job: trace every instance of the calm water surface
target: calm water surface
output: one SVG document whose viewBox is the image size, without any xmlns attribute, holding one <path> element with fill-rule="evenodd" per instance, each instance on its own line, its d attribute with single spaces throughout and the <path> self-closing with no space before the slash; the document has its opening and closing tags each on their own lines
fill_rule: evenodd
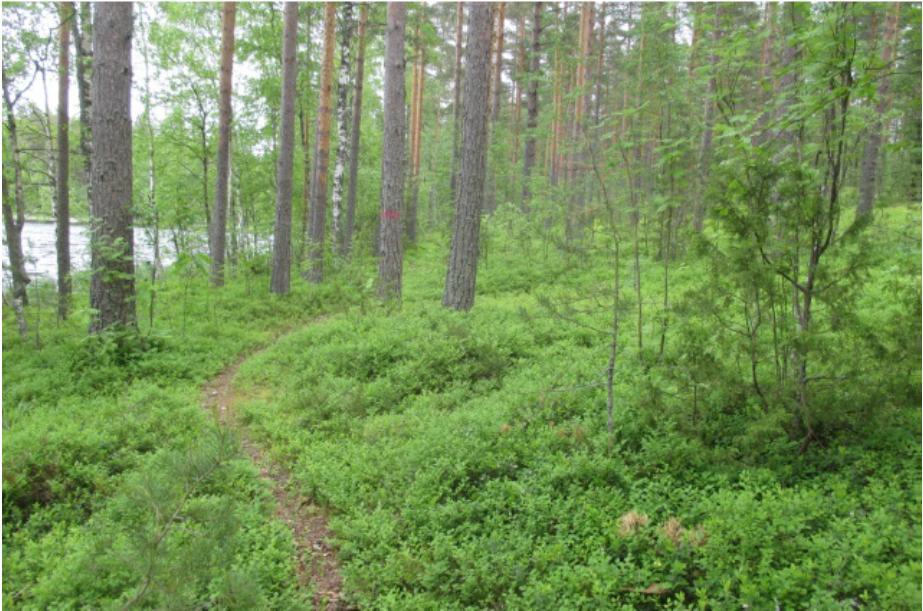
<svg viewBox="0 0 923 611">
<path fill-rule="evenodd" d="M 31 278 L 39 278 L 56 279 L 57 267 L 55 245 L 55 225 L 53 221 L 27 221 L 24 225 L 22 238 L 24 253 L 26 257 L 26 270 Z M 85 271 L 89 269 L 90 261 L 88 225 L 72 221 L 70 228 L 70 245 L 71 263 L 74 271 Z M 134 255 L 136 267 L 145 262 L 149 263 L 153 262 L 153 242 L 146 229 L 135 227 L 134 232 Z M 161 232 L 161 258 L 163 265 L 170 265 L 175 259 L 173 245 L 168 241 L 166 232 Z M 2 255 L 4 285 L 9 282 L 9 262 L 4 231 Z"/>
</svg>

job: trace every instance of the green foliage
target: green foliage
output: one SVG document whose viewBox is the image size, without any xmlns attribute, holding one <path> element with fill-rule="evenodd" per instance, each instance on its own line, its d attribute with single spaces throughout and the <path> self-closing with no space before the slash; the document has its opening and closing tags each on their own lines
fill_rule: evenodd
<svg viewBox="0 0 923 611">
<path fill-rule="evenodd" d="M 17 366 L 4 369 L 4 603 L 14 608 L 82 607 L 117 608 L 128 604 L 151 608 L 185 608 L 206 605 L 228 608 L 298 608 L 306 605 L 295 585 L 291 531 L 271 517 L 273 502 L 250 462 L 241 459 L 235 440 L 219 433 L 200 406 L 200 383 L 222 369 L 234 355 L 269 338 L 272 329 L 302 321 L 319 310 L 319 303 L 342 304 L 342 289 L 333 285 L 314 295 L 303 287 L 288 297 L 270 302 L 255 298 L 247 288 L 248 281 L 268 286 L 268 276 L 234 279 L 219 294 L 207 286 L 205 277 L 170 271 L 159 287 L 158 331 L 118 328 L 85 338 L 88 308 L 80 308 L 70 320 L 46 330 L 43 348 L 4 332 L 4 360 Z M 4 326 L 11 330 L 11 312 L 4 310 Z"/>
<path fill-rule="evenodd" d="M 476 309 L 464 315 L 439 307 L 452 206 L 455 5 L 413 6 L 408 33 L 419 23 L 427 64 L 419 219 L 425 235 L 406 252 L 403 303 L 380 306 L 374 294 L 380 177 L 383 4 L 370 9 L 354 248 L 348 261 L 325 250 L 330 278 L 318 287 L 296 281 L 291 296 L 267 296 L 278 148 L 281 14 L 275 3 L 241 3 L 237 17 L 227 287 L 209 287 L 204 227 L 214 196 L 220 14 L 216 4 L 137 6 L 136 41 L 148 45 L 153 93 L 134 132 L 134 219 L 178 252 L 166 275 L 138 274 L 138 329 L 115 329 L 87 338 L 86 273 L 75 274 L 77 309 L 70 320 L 51 323 L 52 285 L 37 281 L 30 286 L 29 338 L 18 338 L 10 309 L 4 308 L 3 603 L 12 608 L 307 608 L 309 592 L 296 590 L 291 530 L 272 516 L 273 501 L 237 444 L 201 410 L 201 385 L 245 352 L 295 329 L 241 369 L 242 420 L 292 475 L 291 484 L 329 510 L 351 604 L 375 609 L 919 608 L 921 596 L 920 527 L 920 7 L 902 4 L 895 60 L 889 71 L 869 24 L 885 14 L 877 5 L 601 4 L 606 39 L 595 25 L 587 85 L 579 90 L 566 84 L 578 67 L 578 11 L 563 6 L 544 12 L 536 160 L 527 215 L 520 210 L 525 108 L 516 115 L 505 75 L 499 117 L 490 127 L 488 190 L 497 208 L 482 221 Z M 293 251 L 301 251 L 306 160 L 315 148 L 322 5 L 299 6 L 298 115 L 307 143 L 296 146 Z M 40 69 L 54 71 L 52 6 L 15 4 L 3 10 L 4 71 L 15 96 Z M 46 216 L 51 200 L 46 112 L 24 96 L 17 105 L 26 212 Z M 883 78 L 892 79 L 875 218 L 853 224 L 864 141 L 877 118 Z M 511 23 L 523 14 L 527 47 L 531 13 L 525 5 L 508 6 L 507 74 L 523 89 Z M 810 325 L 800 323 L 795 303 L 818 244 Z M 73 213 L 84 215 L 83 157 L 72 155 Z M 600 107 L 584 127 L 571 124 L 575 102 L 589 92 Z M 614 338 L 613 431 L 607 431 L 606 367 Z M 702 232 L 690 235 L 697 205 L 710 211 Z M 554 128 L 560 161 L 547 159 Z M 6 126 L 3 159 L 13 158 Z M 320 312 L 338 313 L 307 325 Z"/>
<path fill-rule="evenodd" d="M 768 408 L 764 408 L 750 386 L 749 369 L 738 362 L 750 345 L 726 327 L 739 308 L 733 299 L 715 299 L 727 286 L 721 283 L 703 291 L 698 280 L 710 272 L 698 263 L 678 267 L 671 279 L 682 303 L 674 313 L 683 323 L 671 328 L 662 367 L 649 368 L 632 348 L 622 349 L 616 380 L 616 446 L 607 455 L 602 370 L 606 361 L 605 310 L 586 307 L 606 293 L 605 259 L 594 256 L 561 275 L 562 259 L 556 254 L 545 264 L 521 260 L 511 245 L 493 250 L 479 277 L 478 306 L 468 314 L 449 313 L 434 303 L 432 287 L 441 269 L 439 255 L 423 243 L 405 287 L 405 302 L 401 312 L 370 311 L 341 314 L 297 332 L 244 365 L 239 381 L 253 398 L 241 407 L 250 426 L 281 459 L 294 465 L 293 475 L 307 493 L 334 510 L 334 524 L 351 600 L 363 608 L 650 608 L 729 607 L 838 608 L 853 605 L 910 609 L 919 603 L 919 425 L 914 401 L 881 389 L 904 407 L 874 406 L 856 383 L 820 395 L 830 417 L 840 423 L 829 430 L 827 445 L 801 457 L 787 433 L 789 414 L 767 383 Z M 898 309 L 882 312 L 869 301 L 859 312 L 879 320 L 871 334 L 882 340 L 898 319 L 918 330 Z M 847 364 L 864 343 L 840 326 L 831 339 L 850 343 L 842 359 L 823 354 L 832 370 Z M 501 288 L 506 279 L 532 278 L 533 295 Z M 654 286 L 659 267 L 644 262 L 645 286 Z M 908 357 L 913 382 L 903 392 L 919 385 L 919 365 Z M 863 289 L 858 301 L 880 298 L 877 287 Z M 919 291 L 915 281 L 901 292 L 909 303 Z M 876 266 L 876 275 L 895 279 L 908 277 Z M 551 314 L 535 297 L 546 303 L 570 303 Z M 506 232 L 505 223 L 487 224 L 487 231 Z M 620 341 L 628 347 L 633 329 L 626 328 Z M 889 372 L 884 362 L 865 369 Z"/>
</svg>

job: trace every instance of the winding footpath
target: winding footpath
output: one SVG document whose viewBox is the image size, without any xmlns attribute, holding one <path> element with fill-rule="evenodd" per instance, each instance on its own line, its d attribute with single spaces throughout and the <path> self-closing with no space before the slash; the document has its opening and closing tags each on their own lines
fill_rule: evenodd
<svg viewBox="0 0 923 611">
<path fill-rule="evenodd" d="M 251 439 L 245 426 L 240 423 L 234 408 L 241 398 L 233 389 L 233 381 L 240 367 L 246 360 L 263 351 L 289 333 L 285 332 L 268 344 L 254 352 L 246 353 L 205 385 L 202 406 L 212 414 L 220 426 L 236 433 L 239 437 L 244 454 L 257 466 L 261 480 L 265 481 L 276 500 L 276 515 L 291 529 L 295 546 L 298 583 L 300 588 L 314 588 L 313 605 L 316 610 L 339 611 L 351 608 L 342 600 L 342 577 L 340 573 L 335 548 L 331 545 L 332 533 L 328 528 L 326 515 L 311 499 L 299 494 L 287 468 L 271 459 L 263 449 Z"/>
</svg>

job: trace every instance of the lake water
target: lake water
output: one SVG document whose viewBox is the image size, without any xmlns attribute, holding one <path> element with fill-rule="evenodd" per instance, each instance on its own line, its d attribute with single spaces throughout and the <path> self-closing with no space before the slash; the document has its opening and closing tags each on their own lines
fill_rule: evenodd
<svg viewBox="0 0 923 611">
<path fill-rule="evenodd" d="M 26 259 L 26 270 L 31 278 L 57 279 L 57 267 L 55 243 L 55 222 L 28 221 L 24 224 L 22 238 L 23 248 Z M 70 228 L 70 244 L 71 264 L 74 271 L 84 271 L 90 268 L 89 235 L 88 225 L 72 221 Z M 153 262 L 153 244 L 145 229 L 136 227 L 134 231 L 134 255 L 136 267 L 143 262 Z M 171 264 L 176 259 L 172 243 L 167 240 L 168 234 L 161 231 L 161 259 L 164 266 Z M 4 231 L 2 257 L 4 286 L 9 284 L 9 262 Z"/>
</svg>

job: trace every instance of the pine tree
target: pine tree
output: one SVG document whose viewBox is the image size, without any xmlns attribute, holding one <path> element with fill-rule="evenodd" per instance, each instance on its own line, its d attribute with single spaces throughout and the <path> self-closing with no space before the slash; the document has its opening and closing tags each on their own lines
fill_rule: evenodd
<svg viewBox="0 0 923 611">
<path fill-rule="evenodd" d="M 538 96 L 540 73 L 541 36 L 542 29 L 541 22 L 542 2 L 534 2 L 533 7 L 533 16 L 529 74 L 529 82 L 527 94 L 527 130 L 523 160 L 522 210 L 527 210 L 531 199 L 531 179 L 532 169 L 536 161 L 536 136 L 535 131 L 538 126 L 538 117 L 539 113 Z"/>
<path fill-rule="evenodd" d="M 401 222 L 400 213 L 404 197 L 404 163 L 405 117 L 405 61 L 404 57 L 406 9 L 405 3 L 390 3 L 387 8 L 388 14 L 385 49 L 384 127 L 382 161 L 382 179 L 380 224 L 379 294 L 382 298 L 399 300 L 401 296 L 403 255 L 401 241 Z"/>
<path fill-rule="evenodd" d="M 133 20 L 132 3 L 97 3 L 95 7 L 93 54 L 95 61 L 92 80 L 93 142 L 91 221 L 92 226 L 91 253 L 92 277 L 91 281 L 90 304 L 93 311 L 90 327 L 91 334 L 116 326 L 136 326 L 133 248 L 132 183 L 132 125 L 130 108 L 131 88 L 131 51 Z"/>
<path fill-rule="evenodd" d="M 464 110 L 460 167 L 460 180 L 455 215 L 453 237 L 442 304 L 456 310 L 468 310 L 474 305 L 481 215 L 483 205 L 487 146 L 487 115 L 490 71 L 491 7 L 485 3 L 469 3 L 469 30 L 465 53 L 466 60 Z"/>
<path fill-rule="evenodd" d="M 69 172 L 69 51 L 70 41 L 68 21 L 73 18 L 73 3 L 63 1 L 59 6 L 60 23 L 59 30 L 58 104 L 57 139 L 58 147 L 56 181 L 57 192 L 56 203 L 56 244 L 58 300 L 58 317 L 63 320 L 67 318 L 70 305 L 71 286 L 70 239 Z"/>
<path fill-rule="evenodd" d="M 366 32 L 369 8 L 367 3 L 361 3 L 358 31 L 358 48 L 356 64 L 355 89 L 352 113 L 352 124 L 350 150 L 350 165 L 347 201 L 346 222 L 343 234 L 343 254 L 346 255 L 351 251 L 355 220 L 357 197 L 359 159 L 361 130 L 362 104 L 366 39 Z"/>
<path fill-rule="evenodd" d="M 294 120 L 298 11 L 298 2 L 286 2 L 284 6 L 283 63 L 280 133 L 279 134 L 280 148 L 277 163 L 277 189 L 275 227 L 273 245 L 273 261 L 270 290 L 277 294 L 286 294 L 290 291 L 291 254 L 292 181 L 294 146 Z"/>
<path fill-rule="evenodd" d="M 331 102 L 336 24 L 336 2 L 325 2 L 324 45 L 317 119 L 315 164 L 313 174 L 309 232 L 309 269 L 306 278 L 313 283 L 323 282 L 323 272 L 328 170 L 330 139 L 330 129 L 332 113 Z"/>
</svg>

